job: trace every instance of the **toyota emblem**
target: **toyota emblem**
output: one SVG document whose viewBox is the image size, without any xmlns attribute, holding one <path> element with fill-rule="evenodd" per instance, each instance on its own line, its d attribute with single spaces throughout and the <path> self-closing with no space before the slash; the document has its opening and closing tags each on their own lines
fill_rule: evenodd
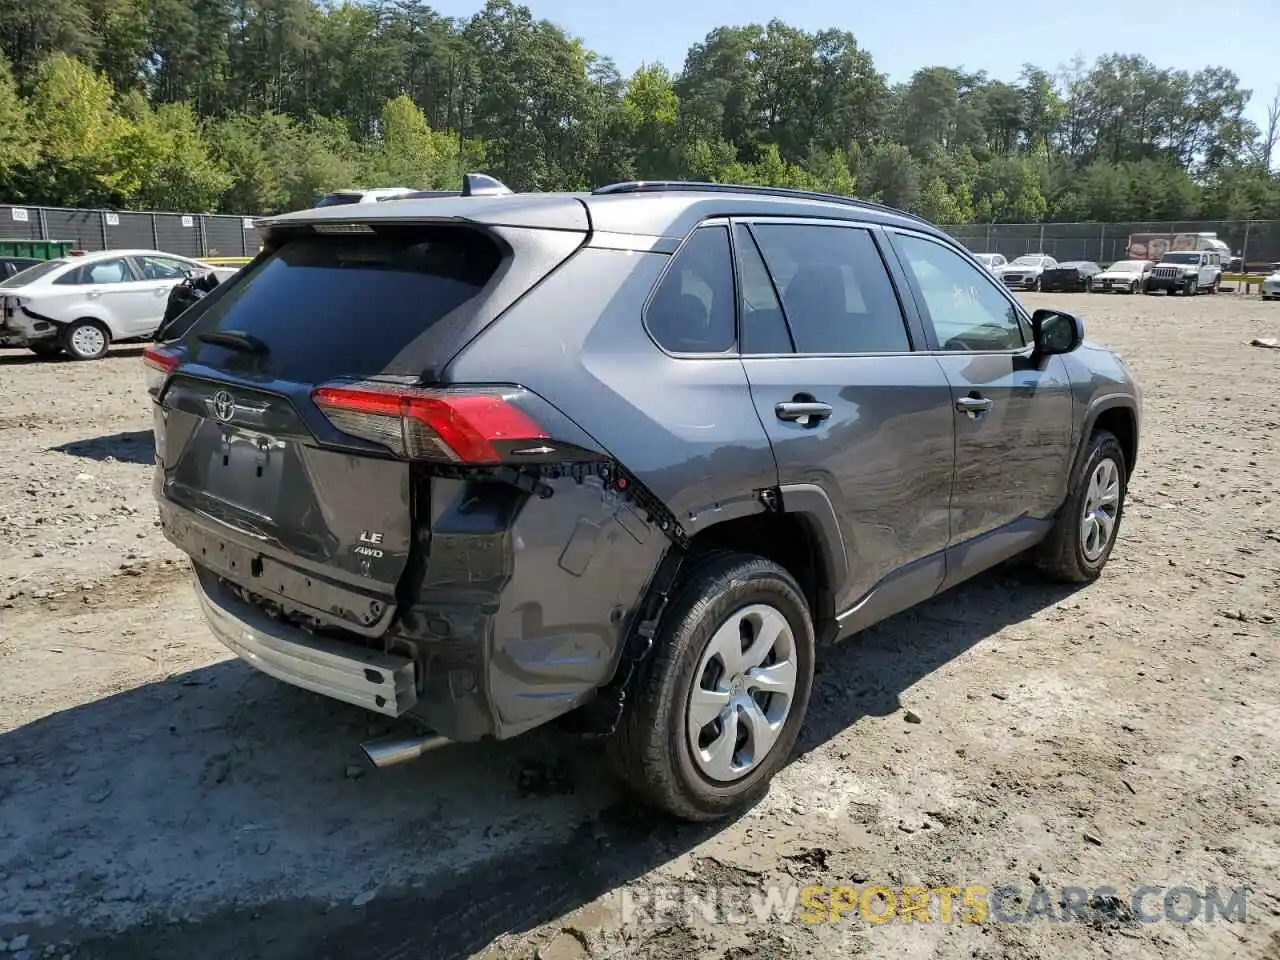
<svg viewBox="0 0 1280 960">
<path fill-rule="evenodd" d="M 223 422 L 228 422 L 232 420 L 236 412 L 237 407 L 235 399 L 226 390 L 219 390 L 212 396 L 211 403 L 212 411 L 216 419 Z"/>
</svg>

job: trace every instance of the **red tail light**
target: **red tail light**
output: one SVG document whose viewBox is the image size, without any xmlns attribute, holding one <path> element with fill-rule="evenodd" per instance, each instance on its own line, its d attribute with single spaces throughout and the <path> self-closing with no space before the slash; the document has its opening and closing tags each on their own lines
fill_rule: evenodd
<svg viewBox="0 0 1280 960">
<path fill-rule="evenodd" d="M 312 394 L 313 400 L 331 423 L 343 432 L 384 445 L 398 455 L 410 459 L 436 460 L 473 464 L 495 464 L 503 461 L 503 452 L 509 445 L 548 439 L 548 434 L 528 415 L 514 404 L 521 391 L 517 388 L 470 388 L 428 389 L 359 382 L 351 385 L 318 387 Z"/>
<path fill-rule="evenodd" d="M 146 368 L 148 392 L 154 395 L 163 385 L 167 378 L 180 363 L 180 355 L 173 349 L 160 346 L 150 346 L 145 349 L 142 356 L 142 362 Z"/>
</svg>

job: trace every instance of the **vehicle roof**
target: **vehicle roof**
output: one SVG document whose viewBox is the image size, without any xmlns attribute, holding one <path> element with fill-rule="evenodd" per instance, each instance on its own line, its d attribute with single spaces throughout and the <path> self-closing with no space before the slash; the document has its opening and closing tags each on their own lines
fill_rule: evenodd
<svg viewBox="0 0 1280 960">
<path fill-rule="evenodd" d="M 162 256 L 195 262 L 199 262 L 199 258 L 153 249 L 110 249 L 98 251 L 90 251 L 73 256 L 69 255 L 64 257 L 54 258 L 76 263 L 123 256 Z"/>
<path fill-rule="evenodd" d="M 719 216 L 787 216 L 865 222 L 910 228 L 952 241 L 943 231 L 910 214 L 869 202 L 842 198 L 825 199 L 813 194 L 752 192 L 752 187 L 738 191 L 730 186 L 681 185 L 678 189 L 646 189 L 633 192 L 526 193 L 495 196 L 404 198 L 393 204 L 361 205 L 312 208 L 258 220 L 256 225 L 268 235 L 297 226 L 328 222 L 395 222 L 452 221 L 490 225 L 614 233 L 682 239 L 702 220 Z"/>
</svg>

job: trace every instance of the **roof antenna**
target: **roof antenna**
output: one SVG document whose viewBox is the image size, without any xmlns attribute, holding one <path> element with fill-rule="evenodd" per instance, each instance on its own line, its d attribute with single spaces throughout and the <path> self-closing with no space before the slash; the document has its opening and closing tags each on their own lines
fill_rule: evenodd
<svg viewBox="0 0 1280 960">
<path fill-rule="evenodd" d="M 462 196 L 488 196 L 509 195 L 514 193 L 496 178 L 480 173 L 468 173 L 463 176 Z"/>
</svg>

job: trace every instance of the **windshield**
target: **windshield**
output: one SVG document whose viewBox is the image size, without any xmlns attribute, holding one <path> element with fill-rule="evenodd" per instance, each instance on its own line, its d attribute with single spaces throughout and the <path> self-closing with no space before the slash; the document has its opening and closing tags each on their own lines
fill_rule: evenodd
<svg viewBox="0 0 1280 960">
<path fill-rule="evenodd" d="M 1041 266 L 1047 262 L 1047 258 L 1040 256 L 1022 256 L 1013 261 L 1013 265 L 1036 266 Z"/>
<path fill-rule="evenodd" d="M 1167 253 L 1161 260 L 1162 263 L 1188 264 L 1198 264 L 1202 254 L 1190 252 L 1185 253 Z"/>
<path fill-rule="evenodd" d="M 1144 261 L 1122 261 L 1113 264 L 1110 268 L 1110 272 L 1125 273 L 1139 273 L 1144 270 Z"/>
<path fill-rule="evenodd" d="M 41 262 L 17 273 L 0 283 L 0 288 L 12 288 L 26 285 L 54 271 L 71 261 L 62 258 Z"/>
<path fill-rule="evenodd" d="M 997 255 L 993 254 L 977 254 L 976 259 L 986 264 L 989 264 L 995 261 Z"/>
</svg>

